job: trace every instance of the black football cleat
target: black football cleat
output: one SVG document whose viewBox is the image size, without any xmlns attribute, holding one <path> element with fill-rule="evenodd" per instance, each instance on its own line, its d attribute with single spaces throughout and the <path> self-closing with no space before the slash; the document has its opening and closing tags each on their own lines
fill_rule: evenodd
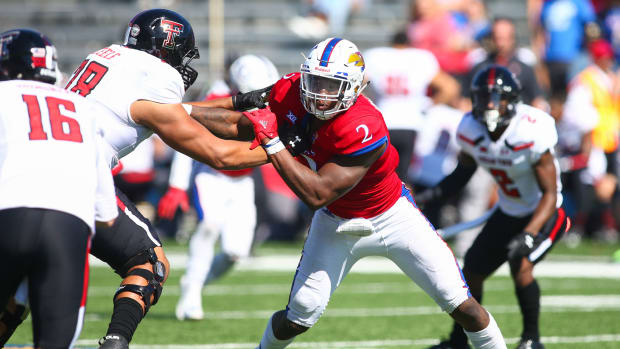
<svg viewBox="0 0 620 349">
<path fill-rule="evenodd" d="M 532 340 L 533 339 L 521 339 L 518 346 L 514 349 L 545 349 L 544 345 L 541 342 Z"/>
<path fill-rule="evenodd" d="M 462 345 L 454 345 L 448 341 L 443 341 L 438 344 L 432 346 L 427 349 L 471 349 L 471 348 L 468 344 Z"/>
<path fill-rule="evenodd" d="M 99 349 L 128 349 L 128 342 L 123 336 L 115 334 L 110 334 L 103 337 L 99 340 Z"/>
</svg>

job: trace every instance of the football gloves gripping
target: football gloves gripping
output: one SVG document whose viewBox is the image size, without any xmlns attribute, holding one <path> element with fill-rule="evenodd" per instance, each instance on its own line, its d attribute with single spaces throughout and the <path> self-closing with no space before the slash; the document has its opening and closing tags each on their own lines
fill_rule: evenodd
<svg viewBox="0 0 620 349">
<path fill-rule="evenodd" d="M 236 95 L 232 96 L 232 101 L 234 110 L 241 111 L 246 111 L 255 108 L 261 109 L 266 107 L 267 105 L 269 94 L 273 86 L 274 85 L 269 86 L 258 90 L 251 91 L 246 93 L 240 93 Z"/>
<path fill-rule="evenodd" d="M 251 150 L 262 144 L 262 141 L 266 139 L 275 139 L 278 135 L 276 115 L 268 108 L 255 110 L 253 111 L 243 112 L 244 117 L 245 116 L 252 122 L 255 136 L 254 140 L 250 147 Z"/>
</svg>

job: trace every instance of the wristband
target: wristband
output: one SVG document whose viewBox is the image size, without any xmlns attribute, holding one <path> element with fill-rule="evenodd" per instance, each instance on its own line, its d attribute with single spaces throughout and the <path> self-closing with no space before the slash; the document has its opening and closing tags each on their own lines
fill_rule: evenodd
<svg viewBox="0 0 620 349">
<path fill-rule="evenodd" d="M 266 144 L 263 147 L 267 154 L 270 155 L 276 154 L 278 152 L 286 148 L 285 147 L 284 145 L 279 138 L 280 137 L 275 137 Z"/>
<path fill-rule="evenodd" d="M 190 104 L 188 104 L 182 103 L 182 106 L 186 111 L 188 115 L 191 115 L 191 110 L 192 112 L 193 106 Z"/>
</svg>

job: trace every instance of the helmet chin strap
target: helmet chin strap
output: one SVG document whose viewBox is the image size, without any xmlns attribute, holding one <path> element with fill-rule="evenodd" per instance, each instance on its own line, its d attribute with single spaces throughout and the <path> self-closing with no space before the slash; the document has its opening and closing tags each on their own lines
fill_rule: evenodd
<svg viewBox="0 0 620 349">
<path fill-rule="evenodd" d="M 490 132 L 494 132 L 496 130 L 500 120 L 500 115 L 499 111 L 495 109 L 490 109 L 492 110 L 486 110 L 483 115 L 485 123 L 487 127 L 487 128 Z"/>
</svg>

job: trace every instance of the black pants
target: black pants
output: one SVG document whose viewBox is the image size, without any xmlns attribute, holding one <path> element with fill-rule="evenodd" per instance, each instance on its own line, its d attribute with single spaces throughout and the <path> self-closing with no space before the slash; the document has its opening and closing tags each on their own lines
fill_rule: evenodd
<svg viewBox="0 0 620 349">
<path fill-rule="evenodd" d="M 79 309 L 85 306 L 88 281 L 88 266 L 87 259 L 90 236 L 90 229 L 86 223 L 71 214 L 53 210 L 24 207 L 0 210 L 0 273 L 2 280 L 0 287 L 0 309 L 4 309 L 9 298 L 13 296 L 19 284 L 24 278 L 28 278 L 29 296 L 33 322 L 33 340 L 36 347 L 51 348 L 67 348 L 71 346 L 84 318 Z"/>
<path fill-rule="evenodd" d="M 110 265 L 118 274 L 124 277 L 127 271 L 131 266 L 145 263 L 149 260 L 144 252 L 151 248 L 161 246 L 161 242 L 159 237 L 149 220 L 142 215 L 131 201 L 116 187 L 117 203 L 119 214 L 113 226 L 109 228 L 98 228 L 92 244 L 91 254 Z"/>
<path fill-rule="evenodd" d="M 513 237 L 522 232 L 531 219 L 531 215 L 523 217 L 516 217 L 510 216 L 497 209 L 487 222 L 480 233 L 466 253 L 463 270 L 477 274 L 487 276 L 491 274 L 505 262 L 507 261 L 508 247 L 507 246 Z M 543 226 L 536 240 L 530 260 L 535 264 L 542 260 L 544 257 L 561 238 L 565 232 L 568 226 L 568 219 L 563 208 L 559 208 Z M 547 238 L 549 243 L 543 243 Z"/>
</svg>

